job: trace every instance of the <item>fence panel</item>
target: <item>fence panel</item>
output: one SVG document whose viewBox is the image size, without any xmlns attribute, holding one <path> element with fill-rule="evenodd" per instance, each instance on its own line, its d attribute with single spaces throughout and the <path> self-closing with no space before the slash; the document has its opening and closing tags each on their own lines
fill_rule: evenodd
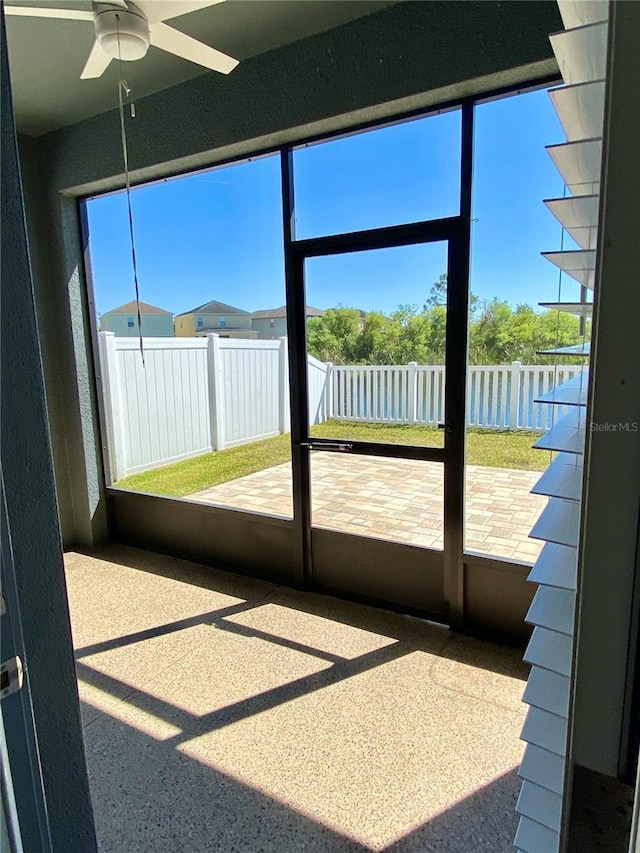
<svg viewBox="0 0 640 853">
<path fill-rule="evenodd" d="M 328 415 L 342 420 L 385 423 L 408 423 L 411 417 L 411 390 L 409 380 L 411 365 L 388 366 L 350 365 L 331 366 L 331 375 L 332 407 Z"/>
<path fill-rule="evenodd" d="M 331 385 L 332 399 L 326 416 L 351 421 L 421 424 L 432 426 L 445 421 L 445 367 L 440 365 L 416 365 L 412 363 L 406 366 L 365 366 L 333 365 Z M 519 361 L 508 365 L 481 365 L 469 367 L 468 384 L 468 425 L 486 429 L 495 429 L 543 431 L 549 427 L 553 417 L 558 418 L 567 411 L 567 407 L 552 407 L 534 402 L 544 393 L 575 375 L 581 370 L 581 366 L 565 366 L 557 368 L 541 365 L 522 365 Z"/>
<path fill-rule="evenodd" d="M 425 366 L 419 365 L 416 371 L 417 393 L 417 402 L 416 423 L 432 426 L 444 422 L 445 410 L 444 400 L 445 372 L 444 366 Z"/>
<path fill-rule="evenodd" d="M 512 366 L 500 366 L 473 366 L 469 367 L 468 384 L 468 425 L 488 429 L 495 429 L 518 428 L 511 424 L 513 410 L 511 394 L 518 391 L 513 380 Z"/>
<path fill-rule="evenodd" d="M 308 387 L 309 409 L 309 425 L 317 425 L 327 420 L 332 407 L 331 396 L 333 384 L 331 373 L 332 365 L 322 362 L 308 354 Z M 287 389 L 287 406 L 288 404 L 288 387 Z"/>
<path fill-rule="evenodd" d="M 141 358 L 138 339 L 133 338 L 114 338 L 113 352 L 116 362 L 109 371 L 110 376 L 117 372 L 119 383 L 119 421 L 114 432 L 119 431 L 124 447 L 124 466 L 114 466 L 117 478 L 200 454 L 211 450 L 211 434 L 209 422 L 207 376 L 207 341 L 202 339 L 158 338 L 144 338 L 144 366 Z"/>
<path fill-rule="evenodd" d="M 564 365 L 559 367 L 549 366 L 522 366 L 521 371 L 522 392 L 521 396 L 521 409 L 518 428 L 527 430 L 542 431 L 550 428 L 554 422 L 569 412 L 570 407 L 564 406 L 552 406 L 534 402 L 555 387 L 559 386 L 582 371 L 583 367 L 579 365 Z"/>
<path fill-rule="evenodd" d="M 217 448 L 230 447 L 280 434 L 280 366 L 281 348 L 279 340 L 245 340 L 220 338 L 218 343 L 220 360 L 218 371 L 221 380 L 217 386 L 216 404 L 222 409 L 223 437 Z"/>
</svg>

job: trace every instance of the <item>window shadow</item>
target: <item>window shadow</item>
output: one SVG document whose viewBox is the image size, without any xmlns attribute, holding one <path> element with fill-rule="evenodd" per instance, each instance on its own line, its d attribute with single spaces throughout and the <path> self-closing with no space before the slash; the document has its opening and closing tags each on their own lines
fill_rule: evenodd
<svg viewBox="0 0 640 853">
<path fill-rule="evenodd" d="M 286 606 L 301 613 L 328 619 L 351 627 L 397 639 L 398 619 L 413 623 L 417 629 L 412 634 L 413 651 L 422 649 L 460 663 L 488 670 L 494 673 L 526 681 L 529 669 L 522 661 L 521 651 L 464 636 L 464 642 L 456 642 L 457 635 L 444 626 L 413 617 L 399 617 L 397 613 L 312 592 L 301 593 L 293 589 L 253 578 L 128 546 L 109 544 L 77 553 L 144 572 L 189 584 L 218 593 L 244 597 L 248 588 L 258 600 L 248 601 L 161 625 L 75 650 L 76 659 L 81 659 L 93 654 L 177 631 L 200 624 L 210 624 L 240 633 L 242 626 L 225 621 L 225 617 L 242 613 L 274 600 L 283 601 Z M 298 650 L 332 659 L 308 645 Z M 285 645 L 293 645 L 277 635 L 270 635 L 269 641 Z M 250 629 L 257 636 L 257 629 Z"/>
<path fill-rule="evenodd" d="M 88 735 L 86 747 L 99 846 L 102 853 L 170 850 L 197 853 L 208 851 L 236 851 L 240 853 L 284 853 L 302 850 L 343 853 L 374 850 L 395 853 L 500 853 L 510 851 L 517 824 L 514 808 L 520 784 L 514 769 L 437 815 L 412 828 L 399 838 L 387 839 L 383 821 L 378 837 L 373 833 L 365 840 L 350 835 L 175 749 L 173 743 L 159 741 L 105 714 Z M 247 764 L 252 760 L 247 748 Z"/>
<path fill-rule="evenodd" d="M 116 623 L 132 628 L 100 640 L 100 632 L 90 631 L 93 642 L 76 649 L 77 669 L 83 698 L 84 731 L 100 845 L 102 851 L 284 851 L 305 849 L 321 851 L 509 851 L 516 826 L 514 808 L 519 786 L 515 772 L 503 772 L 517 762 L 514 708 L 519 702 L 517 680 L 526 676 L 516 651 L 454 634 L 442 626 L 323 595 L 306 593 L 130 548 L 111 546 L 91 551 L 91 557 L 109 561 L 111 583 L 120 567 L 137 570 L 142 585 L 148 573 L 213 592 L 197 596 L 194 615 L 167 621 L 166 593 L 189 595 L 186 587 L 151 586 L 149 620 L 121 618 L 129 603 L 125 593 L 110 606 L 121 609 Z M 403 767 L 394 767 L 396 727 L 400 730 L 398 761 L 410 760 L 422 726 L 430 722 L 430 735 L 441 743 L 428 748 L 420 804 L 404 801 Z M 354 725 L 366 738 L 352 753 L 346 735 L 334 741 L 347 755 L 327 753 L 324 763 L 313 755 L 316 734 L 307 734 L 310 706 L 332 717 L 318 728 L 323 750 L 332 748 L 331 726 Z M 394 761 L 358 772 L 386 739 L 393 745 Z M 372 678 L 367 701 L 381 702 L 377 716 L 367 715 L 357 684 Z M 467 754 L 483 760 L 482 751 L 492 756 L 479 773 L 461 771 Z M 473 736 L 465 730 L 465 705 L 472 705 Z M 164 616 L 154 625 L 153 596 L 162 604 Z M 224 654 L 234 656 L 237 648 L 240 659 L 235 670 L 226 667 Z M 311 778 L 304 779 L 306 750 L 311 750 Z M 293 755 L 286 780 L 277 765 Z M 500 675 L 508 678 L 501 708 Z M 86 600 L 102 607 L 90 588 Z M 256 649 L 265 656 L 254 671 Z M 389 698 L 400 689 L 409 691 L 396 701 Z M 510 747 L 502 751 L 501 740 L 513 737 Z M 224 687 L 209 690 L 212 678 Z M 368 779 L 375 793 L 369 805 Z M 133 574 L 126 583 L 136 585 L 139 577 Z M 270 726 L 282 726 L 273 738 Z M 407 719 L 395 725 L 399 712 Z"/>
</svg>

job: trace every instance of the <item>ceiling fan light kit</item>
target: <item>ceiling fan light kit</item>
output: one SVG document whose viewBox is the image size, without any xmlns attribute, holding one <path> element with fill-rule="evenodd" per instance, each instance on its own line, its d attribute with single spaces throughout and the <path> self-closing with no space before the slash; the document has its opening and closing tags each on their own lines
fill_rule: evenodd
<svg viewBox="0 0 640 853">
<path fill-rule="evenodd" d="M 135 61 L 145 58 L 150 45 L 178 57 L 223 74 L 228 74 L 239 64 L 237 60 L 165 23 L 169 19 L 220 4 L 223 0 L 139 0 L 135 3 L 130 0 L 107 0 L 103 2 L 93 2 L 93 11 L 69 9 L 39 8 L 33 5 L 25 6 L 5 5 L 5 12 L 11 16 L 50 18 L 73 21 L 93 22 L 96 41 L 84 68 L 81 73 L 81 79 L 94 79 L 103 75 L 113 59 L 128 61 Z"/>
<path fill-rule="evenodd" d="M 143 13 L 139 12 L 134 4 L 129 4 L 128 10 L 116 9 L 110 9 L 98 13 L 94 20 L 96 38 L 102 48 L 110 57 L 127 61 L 133 61 L 141 59 L 146 55 L 150 44 L 150 29 L 147 19 Z"/>
</svg>

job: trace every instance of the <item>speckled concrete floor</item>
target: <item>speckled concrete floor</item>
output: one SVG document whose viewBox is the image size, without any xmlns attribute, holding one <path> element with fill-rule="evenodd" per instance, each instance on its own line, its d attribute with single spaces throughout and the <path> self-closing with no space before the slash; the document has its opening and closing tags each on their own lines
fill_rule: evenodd
<svg viewBox="0 0 640 853">
<path fill-rule="evenodd" d="M 518 737 L 525 713 L 521 700 L 526 672 L 516 651 L 461 637 L 437 626 L 356 604 L 291 589 L 112 544 L 87 555 L 68 553 L 66 564 L 88 762 L 100 848 L 110 852 L 204 851 L 288 853 L 292 851 L 424 851 L 428 853 L 509 852 L 516 826 L 514 807 L 519 787 L 515 771 L 523 749 Z"/>
</svg>

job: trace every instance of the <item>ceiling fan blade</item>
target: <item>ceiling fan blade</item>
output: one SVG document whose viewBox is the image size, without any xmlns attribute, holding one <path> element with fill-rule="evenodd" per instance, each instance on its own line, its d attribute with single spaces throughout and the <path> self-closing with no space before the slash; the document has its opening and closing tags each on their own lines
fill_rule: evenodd
<svg viewBox="0 0 640 853">
<path fill-rule="evenodd" d="M 96 40 L 81 75 L 81 79 L 94 79 L 100 77 L 104 72 L 112 61 L 112 57 L 105 52 Z"/>
<path fill-rule="evenodd" d="M 4 5 L 5 14 L 15 16 L 48 18 L 87 21 L 93 22 L 94 17 L 93 12 L 88 11 L 30 7 Z"/>
<path fill-rule="evenodd" d="M 163 23 L 159 22 L 150 25 L 151 44 L 179 57 L 227 75 L 238 65 L 239 61 Z"/>
<path fill-rule="evenodd" d="M 195 11 L 225 2 L 225 0 L 139 0 L 136 4 L 145 14 L 151 24 L 168 20 Z"/>
</svg>

